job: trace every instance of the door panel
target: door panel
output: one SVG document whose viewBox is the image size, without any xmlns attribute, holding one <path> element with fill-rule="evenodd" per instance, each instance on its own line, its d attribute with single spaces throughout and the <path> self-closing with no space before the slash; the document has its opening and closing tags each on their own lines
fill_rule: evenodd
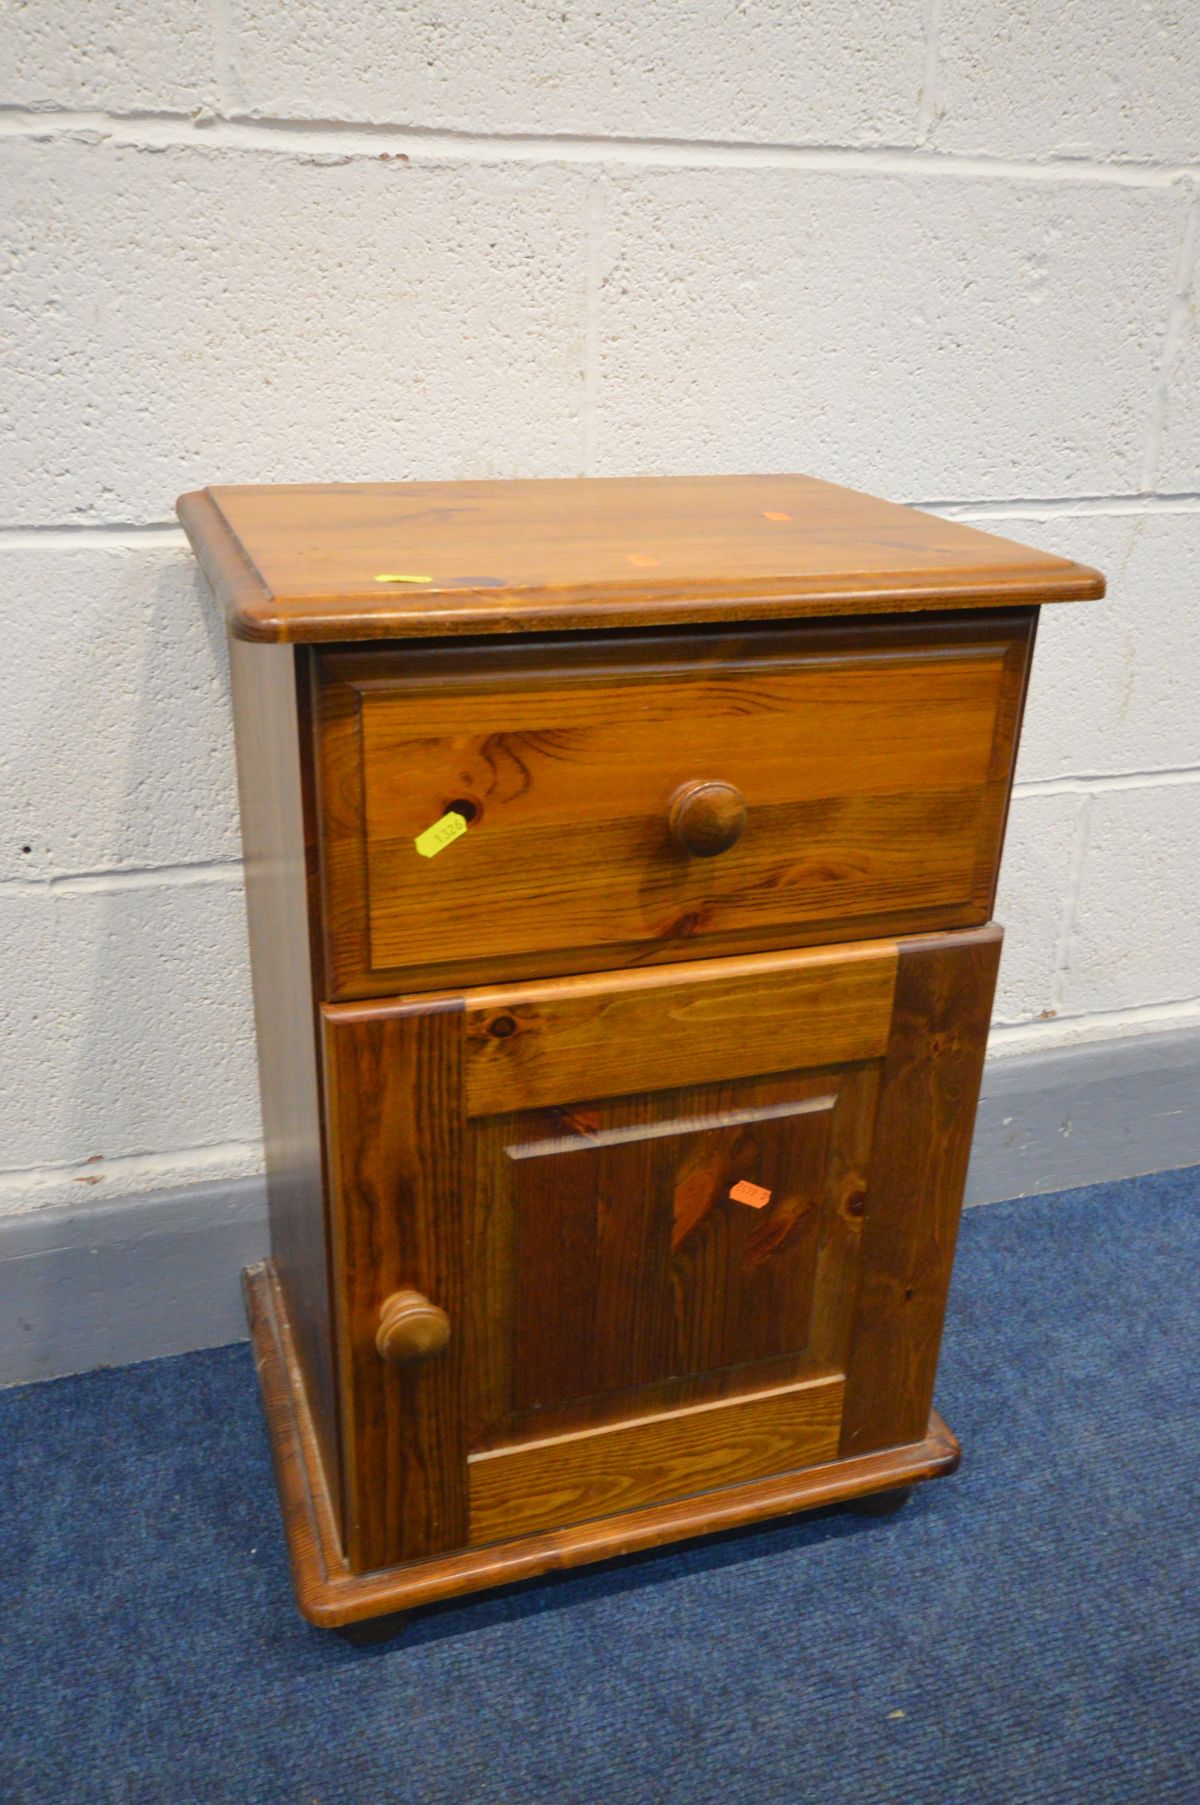
<svg viewBox="0 0 1200 1805">
<path fill-rule="evenodd" d="M 819 1217 L 815 1206 L 825 1177 L 833 1096 L 827 1092 L 814 1098 L 638 1127 L 580 1126 L 568 1151 L 553 1141 L 510 1147 L 516 1242 L 516 1337 L 514 1403 L 518 1413 L 805 1347 L 807 1338 Z M 732 1196 L 738 1186 L 756 1188 L 751 1204 Z"/>
<path fill-rule="evenodd" d="M 636 1409 L 680 1407 L 725 1394 L 734 1368 L 743 1388 L 773 1385 L 839 1364 L 844 1355 L 846 1315 L 867 1167 L 879 1062 L 641 1095 L 582 1108 L 535 1112 L 475 1124 L 474 1167 L 490 1173 L 490 1208 L 477 1224 L 480 1268 L 506 1274 L 511 1304 L 497 1313 L 492 1286 L 481 1299 L 474 1370 L 497 1381 L 475 1389 L 470 1444 L 483 1447 L 616 1419 Z"/>
<path fill-rule="evenodd" d="M 855 1367 L 855 1310 L 881 1279 L 862 1269 L 865 1244 L 896 1265 L 908 1215 L 920 1227 L 924 1204 L 875 1132 L 891 1084 L 932 1096 L 940 1045 L 921 1025 L 923 995 L 942 1022 L 958 972 L 982 995 L 989 963 L 972 934 L 942 941 L 829 949 L 379 1004 L 324 1009 L 330 1161 L 348 1560 L 357 1571 L 808 1465 L 834 1456 L 852 1400 L 844 1376 Z M 871 1341 L 870 1382 L 883 1398 L 853 1405 L 856 1440 L 886 1438 L 931 1373 L 935 1343 L 924 1340 L 930 1293 L 942 1282 L 942 1249 L 920 1241 L 905 1256 L 923 1280 L 918 1346 L 907 1340 L 904 1300 L 888 1294 L 892 1337 Z M 401 1290 L 420 1291 L 450 1317 L 450 1343 L 430 1359 L 400 1366 L 382 1360 L 374 1341 L 384 1300 Z M 930 1115 L 941 1163 L 969 1132 L 975 1101 L 969 1073 L 955 1065 L 947 1101 Z M 911 973 L 899 1043 L 892 1004 L 897 968 Z M 888 1365 L 905 1377 L 890 1415 Z M 920 979 L 933 960 L 940 975 L 931 988 Z"/>
</svg>

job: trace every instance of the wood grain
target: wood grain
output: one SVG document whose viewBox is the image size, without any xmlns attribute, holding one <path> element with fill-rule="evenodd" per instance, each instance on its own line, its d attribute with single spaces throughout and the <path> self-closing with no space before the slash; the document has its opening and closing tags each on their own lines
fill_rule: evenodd
<svg viewBox="0 0 1200 1805">
<path fill-rule="evenodd" d="M 644 972 L 560 980 L 466 993 L 466 1111 L 479 1115 L 719 1080 L 872 1058 L 882 1052 L 888 1036 L 897 954 L 893 941 L 662 968 Z"/>
<path fill-rule="evenodd" d="M 574 1135 L 506 1148 L 512 1167 L 511 1205 L 516 1219 L 514 1407 L 522 1414 L 654 1385 L 678 1374 L 699 1375 L 807 1348 L 818 1242 L 822 1229 L 835 1091 L 832 1085 L 779 1102 L 754 1104 L 707 1115 L 678 1114 L 679 1098 L 651 1100 L 644 1124 L 600 1127 L 597 1111 L 563 1112 L 577 1127 Z M 738 1182 L 760 1186 L 769 1199 L 760 1213 L 730 1196 Z"/>
<path fill-rule="evenodd" d="M 848 1457 L 915 1438 L 930 1409 L 1003 931 L 992 925 L 975 932 L 901 944 L 892 1032 L 882 1073 L 874 1160 L 862 1245 L 861 1269 L 847 1365 L 847 1390 L 841 1452 Z"/>
<path fill-rule="evenodd" d="M 258 640 L 339 640 L 648 626 L 665 623 L 1081 600 L 1103 594 L 1103 578 L 1087 568 L 966 526 L 810 478 L 774 475 L 492 482 L 219 487 L 179 498 L 178 513 L 227 608 L 235 635 Z M 380 584 L 378 577 L 397 573 L 429 580 Z"/>
<path fill-rule="evenodd" d="M 324 1628 L 347 1624 L 563 1569 L 927 1480 L 952 1473 L 961 1458 L 957 1441 L 934 1411 L 920 1442 L 858 1458 L 845 1459 L 569 1527 L 419 1561 L 381 1573 L 357 1575 L 350 1571 L 341 1549 L 303 1381 L 279 1287 L 269 1262 L 249 1269 L 245 1276 L 248 1315 L 298 1605 L 307 1620 Z"/>
<path fill-rule="evenodd" d="M 475 1177 L 471 1299 L 472 1393 L 470 1445 L 476 1451 L 762 1390 L 840 1369 L 844 1358 L 871 1144 L 879 1061 L 660 1092 L 476 1120 L 471 1125 L 471 1156 Z M 733 1185 L 744 1178 L 771 1191 L 762 1211 L 749 1210 L 730 1198 Z"/>
<path fill-rule="evenodd" d="M 331 1228 L 339 1328 L 347 1554 L 352 1570 L 363 1571 L 462 1545 L 467 1535 L 465 1408 L 467 1273 L 464 1246 L 468 1197 L 461 1138 L 461 1016 L 457 1010 L 435 1007 L 422 1015 L 325 1023 L 331 1186 Z M 393 1365 L 381 1357 L 376 1344 L 381 1307 L 391 1293 L 420 1291 L 450 1319 L 450 1338 L 443 1352 L 416 1364 Z"/>
<path fill-rule="evenodd" d="M 339 1471 L 340 1444 L 335 1381 L 336 1347 L 323 1202 L 323 1160 L 314 994 L 320 994 L 319 937 L 310 933 L 310 851 L 315 838 L 307 651 L 232 642 L 230 652 L 240 806 L 272 1255 L 295 1325 L 296 1350 L 309 1388 L 314 1426 L 330 1474 Z"/>
<path fill-rule="evenodd" d="M 748 635 L 642 636 L 579 646 L 526 644 L 458 653 L 418 648 L 402 656 L 322 655 L 321 751 L 327 952 L 340 996 L 390 989 L 719 953 L 732 937 L 765 949 L 775 939 L 868 937 L 876 920 L 912 929 L 987 919 L 1033 614 L 1017 610 L 963 621 L 875 622 L 852 633 L 816 624 Z M 679 795 L 694 785 L 727 786 L 745 801 L 745 831 L 715 858 L 690 855 L 675 833 Z M 420 856 L 415 840 L 450 808 L 464 815 L 469 830 L 434 859 Z"/>
<path fill-rule="evenodd" d="M 473 1546 L 683 1497 L 816 1464 L 837 1454 L 844 1380 L 838 1374 L 742 1399 L 718 1402 L 476 1456 L 470 1461 L 470 1518 Z"/>
</svg>

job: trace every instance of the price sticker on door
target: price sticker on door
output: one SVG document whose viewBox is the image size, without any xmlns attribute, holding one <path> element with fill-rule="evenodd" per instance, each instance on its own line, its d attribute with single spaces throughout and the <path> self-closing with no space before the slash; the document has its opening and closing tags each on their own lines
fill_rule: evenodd
<svg viewBox="0 0 1200 1805">
<path fill-rule="evenodd" d="M 733 1185 L 729 1192 L 730 1199 L 760 1210 L 770 1202 L 772 1194 L 770 1190 L 746 1180 L 742 1180 Z"/>
</svg>

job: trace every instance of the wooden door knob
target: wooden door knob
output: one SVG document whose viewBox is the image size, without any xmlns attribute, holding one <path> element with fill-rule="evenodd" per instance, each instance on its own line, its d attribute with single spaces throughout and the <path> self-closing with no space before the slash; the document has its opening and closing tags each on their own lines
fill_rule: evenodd
<svg viewBox="0 0 1200 1805">
<path fill-rule="evenodd" d="M 686 852 L 698 857 L 712 857 L 732 847 L 740 837 L 746 825 L 747 810 L 744 798 L 734 785 L 718 781 L 689 783 L 676 793 L 671 805 L 670 826 L 673 837 Z"/>
<path fill-rule="evenodd" d="M 424 1360 L 441 1351 L 450 1339 L 450 1321 L 445 1312 L 416 1290 L 403 1290 L 390 1295 L 381 1306 L 376 1343 L 380 1355 L 389 1362 L 400 1363 Z"/>
</svg>

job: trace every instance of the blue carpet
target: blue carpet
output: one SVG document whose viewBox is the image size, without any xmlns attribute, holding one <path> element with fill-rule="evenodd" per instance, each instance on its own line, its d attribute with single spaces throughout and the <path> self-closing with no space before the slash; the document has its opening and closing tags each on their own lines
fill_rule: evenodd
<svg viewBox="0 0 1200 1805">
<path fill-rule="evenodd" d="M 547 1580 L 425 1613 L 394 1643 L 361 1649 L 306 1626 L 294 1612 L 249 1353 L 235 1346 L 0 1394 L 3 1445 L 4 1661 L 0 1700 L 5 1802 L 291 1805 L 474 1805 L 745 1801 L 760 1805 L 993 1805 L 1200 1801 L 1200 1614 L 1197 1597 L 1200 1353 L 1200 1168 L 977 1210 L 965 1219 L 938 1400 L 967 1450 L 960 1475 L 922 1489 L 897 1518 L 868 1521 L 833 1512 Z"/>
</svg>

